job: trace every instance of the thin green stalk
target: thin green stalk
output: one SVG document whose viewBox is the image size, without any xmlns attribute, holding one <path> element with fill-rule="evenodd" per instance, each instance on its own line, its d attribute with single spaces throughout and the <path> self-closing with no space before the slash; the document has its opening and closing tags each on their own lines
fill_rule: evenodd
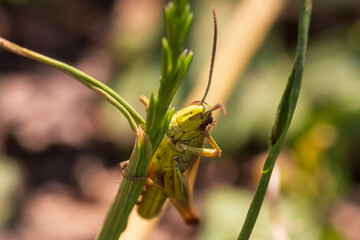
<svg viewBox="0 0 360 240">
<path fill-rule="evenodd" d="M 140 124 L 145 124 L 144 119 L 122 98 L 114 91 L 110 88 L 104 84 L 90 76 L 79 70 L 69 65 L 51 58 L 27 49 L 17 45 L 5 39 L 0 37 L 0 47 L 6 50 L 24 57 L 32 59 L 41 62 L 57 69 L 67 74 L 76 79 L 83 84 L 103 97 L 121 111 L 128 120 L 133 131 L 136 131 L 137 127 L 136 122 Z"/>
<path fill-rule="evenodd" d="M 157 98 L 153 92 L 150 99 L 150 103 L 146 120 L 146 125 L 145 132 L 148 133 L 153 146 L 153 150 L 155 151 L 160 143 L 167 129 L 170 122 L 173 110 L 169 110 L 170 104 L 176 92 L 183 80 L 192 61 L 193 53 L 183 48 L 183 44 L 187 35 L 193 19 L 193 14 L 190 10 L 189 0 L 175 0 L 169 2 L 164 11 L 165 36 L 162 40 L 162 51 L 163 59 L 162 72 L 160 82 L 161 82 Z"/>
<path fill-rule="evenodd" d="M 308 35 L 312 5 L 312 0 L 302 0 L 300 7 L 298 33 L 297 47 L 295 61 L 292 71 L 280 102 L 272 131 L 269 140 L 269 154 L 265 162 L 260 180 L 253 199 L 249 208 L 246 218 L 237 240 L 245 240 L 249 239 L 255 224 L 261 208 L 276 160 L 281 150 L 285 137 L 290 125 L 295 109 L 299 94 L 305 62 L 305 57 L 308 39 Z"/>
</svg>

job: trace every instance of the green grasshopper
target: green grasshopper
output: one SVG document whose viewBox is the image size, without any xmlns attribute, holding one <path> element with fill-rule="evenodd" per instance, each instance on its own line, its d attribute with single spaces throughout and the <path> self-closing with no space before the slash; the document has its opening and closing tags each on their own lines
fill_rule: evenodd
<svg viewBox="0 0 360 240">
<path fill-rule="evenodd" d="M 172 202 L 188 225 L 198 225 L 200 220 L 192 204 L 191 195 L 192 197 L 193 179 L 191 181 L 189 175 L 195 176 L 200 156 L 211 157 L 220 157 L 221 150 L 208 132 L 215 123 L 212 117 L 212 112 L 217 109 L 222 109 L 225 114 L 225 110 L 222 105 L 218 104 L 211 107 L 205 103 L 205 99 L 209 90 L 211 83 L 215 55 L 217 35 L 217 27 L 215 11 L 213 9 L 214 27 L 214 38 L 208 85 L 201 101 L 195 101 L 189 106 L 175 113 L 173 116 L 166 134 L 155 153 L 152 159 L 148 176 L 142 198 L 138 207 L 138 212 L 141 217 L 148 219 L 157 216 L 160 212 L 167 198 Z M 147 109 L 150 101 L 143 95 L 140 99 Z M 214 149 L 203 148 L 203 143 L 206 138 Z"/>
<path fill-rule="evenodd" d="M 165 201 L 168 198 L 178 210 L 188 225 L 199 225 L 199 218 L 192 205 L 191 199 L 193 182 L 190 183 L 184 173 L 187 170 L 188 175 L 196 174 L 198 163 L 200 156 L 211 157 L 220 157 L 221 150 L 209 133 L 210 128 L 215 124 L 210 112 L 223 107 L 218 104 L 212 107 L 204 103 L 194 102 L 192 105 L 175 113 L 172 119 L 168 130 L 152 159 L 147 181 L 141 202 L 139 203 L 138 210 L 139 215 L 147 219 L 157 216 L 160 212 Z M 214 149 L 202 148 L 205 138 L 206 138 Z"/>
</svg>

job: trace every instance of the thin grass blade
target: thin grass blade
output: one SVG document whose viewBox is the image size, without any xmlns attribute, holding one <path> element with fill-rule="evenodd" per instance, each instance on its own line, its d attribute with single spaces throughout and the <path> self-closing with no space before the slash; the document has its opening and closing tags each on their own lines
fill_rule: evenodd
<svg viewBox="0 0 360 240">
<path fill-rule="evenodd" d="M 269 153 L 264 165 L 261 177 L 240 233 L 237 240 L 245 240 L 249 239 L 256 222 L 258 216 L 262 205 L 276 160 L 280 152 L 287 132 L 290 126 L 291 122 L 296 106 L 300 91 L 305 62 L 305 56 L 307 47 L 310 19 L 312 7 L 312 0 L 302 0 L 300 7 L 298 31 L 298 35 L 296 55 L 294 65 L 286 87 L 279 105 L 277 113 L 275 118 L 275 122 L 269 138 Z"/>
</svg>

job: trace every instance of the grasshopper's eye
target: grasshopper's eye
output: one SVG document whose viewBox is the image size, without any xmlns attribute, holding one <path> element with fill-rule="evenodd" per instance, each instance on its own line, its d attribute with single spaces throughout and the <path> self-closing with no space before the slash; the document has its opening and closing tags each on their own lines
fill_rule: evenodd
<svg viewBox="0 0 360 240">
<path fill-rule="evenodd" d="M 204 122 L 199 125 L 198 130 L 202 131 L 206 131 L 205 130 L 208 125 L 213 123 L 213 119 L 212 116 L 209 116 Z"/>
</svg>

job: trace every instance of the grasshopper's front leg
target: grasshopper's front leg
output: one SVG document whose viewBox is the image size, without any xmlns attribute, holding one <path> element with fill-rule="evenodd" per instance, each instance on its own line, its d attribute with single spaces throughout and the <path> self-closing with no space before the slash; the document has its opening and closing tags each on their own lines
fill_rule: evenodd
<svg viewBox="0 0 360 240">
<path fill-rule="evenodd" d="M 179 142 L 176 146 L 177 150 L 182 151 L 187 151 L 194 154 L 201 156 L 210 157 L 220 157 L 221 155 L 221 150 L 213 138 L 209 134 L 205 134 L 207 135 L 205 136 L 213 148 L 214 149 L 204 148 L 200 148 L 189 146 L 182 142 Z"/>
</svg>

